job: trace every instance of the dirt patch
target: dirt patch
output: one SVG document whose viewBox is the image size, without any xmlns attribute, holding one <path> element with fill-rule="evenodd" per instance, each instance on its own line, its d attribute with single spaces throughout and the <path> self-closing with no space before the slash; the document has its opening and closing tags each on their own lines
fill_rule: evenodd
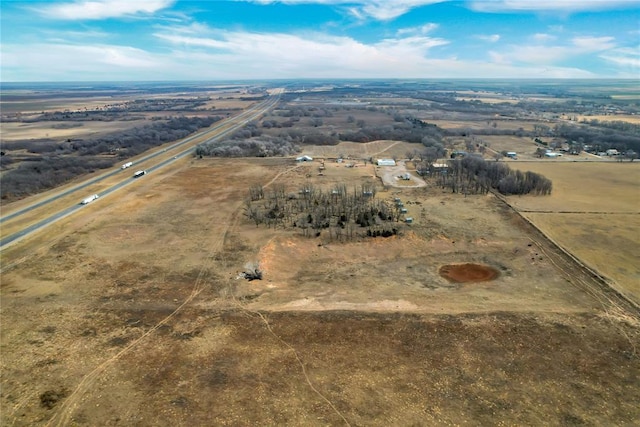
<svg viewBox="0 0 640 427">
<path fill-rule="evenodd" d="M 460 283 L 481 282 L 494 280 L 498 277 L 499 272 L 490 266 L 471 263 L 467 263 L 463 264 L 444 265 L 439 270 L 439 274 L 444 278 L 455 283 Z"/>
</svg>

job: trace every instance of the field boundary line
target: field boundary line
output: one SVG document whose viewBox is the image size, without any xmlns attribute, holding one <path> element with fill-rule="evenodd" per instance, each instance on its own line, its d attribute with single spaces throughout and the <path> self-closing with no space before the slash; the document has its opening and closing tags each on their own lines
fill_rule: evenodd
<svg viewBox="0 0 640 427">
<path fill-rule="evenodd" d="M 640 215 L 640 212 L 617 212 L 595 211 L 564 211 L 560 210 L 556 211 L 550 210 L 526 210 L 522 209 L 517 211 L 521 213 L 525 213 L 556 214 L 577 214 L 608 215 Z"/>
<path fill-rule="evenodd" d="M 577 267 L 582 269 L 598 286 L 599 290 L 610 303 L 617 305 L 615 302 L 610 300 L 606 295 L 607 291 L 612 293 L 627 306 L 625 311 L 630 312 L 636 319 L 640 319 L 640 305 L 622 292 L 611 285 L 612 280 L 607 278 L 586 264 L 568 250 L 562 246 L 537 226 L 534 222 L 527 218 L 502 195 L 493 190 L 490 191 L 495 197 L 506 205 L 511 211 L 515 213 L 540 235 L 565 256 L 571 260 Z"/>
</svg>

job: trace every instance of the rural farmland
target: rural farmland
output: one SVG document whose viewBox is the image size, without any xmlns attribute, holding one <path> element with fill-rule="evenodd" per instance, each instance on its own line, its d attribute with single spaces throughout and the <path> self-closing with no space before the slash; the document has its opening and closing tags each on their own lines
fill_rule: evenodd
<svg viewBox="0 0 640 427">
<path fill-rule="evenodd" d="M 583 150 L 550 160 L 534 154 L 547 143 L 559 152 L 573 132 L 588 132 L 596 140 L 601 129 L 586 125 L 556 129 L 568 137 L 539 135 L 566 121 L 551 122 L 526 102 L 498 102 L 508 95 L 491 93 L 493 83 L 477 83 L 487 110 L 441 87 L 430 91 L 420 85 L 367 82 L 356 88 L 336 82 L 332 88 L 292 82 L 275 97 L 276 84 L 237 89 L 214 96 L 206 87 L 191 94 L 215 114 L 233 101 L 238 110 L 191 136 L 233 122 L 234 132 L 195 142 L 178 158 L 162 144 L 148 150 L 161 154 L 121 170 L 127 158 L 108 152 L 96 155 L 114 159 L 112 168 L 130 178 L 137 171 L 154 171 L 2 250 L 1 319 L 2 369 L 1 423 L 8 425 L 434 425 L 491 424 L 524 425 L 632 425 L 640 416 L 639 302 L 637 256 L 640 251 L 637 190 L 640 163 L 629 156 L 608 158 Z M 88 171 L 57 187 L 3 202 L 3 211 L 15 212 L 94 176 Z M 575 109 L 582 107 L 565 102 L 584 88 L 578 84 L 558 94 L 552 104 Z M 2 231 L 2 237 L 49 215 L 44 209 Z M 2 174 L 35 154 L 22 147 L 6 153 L 17 158 Z M 51 206 L 77 205 L 97 190 L 90 189 Z M 245 124 L 234 118 L 258 105 L 269 105 Z M 455 110 L 449 126 L 429 119 Z M 503 157 L 502 151 L 518 151 L 518 160 Z M 392 159 L 396 166 L 378 166 L 377 159 Z M 496 113 L 512 115 L 493 126 Z M 523 83 L 532 100 L 541 94 Z M 71 150 L 59 155 L 84 158 Z M 152 169 L 166 159 L 168 166 Z"/>
</svg>

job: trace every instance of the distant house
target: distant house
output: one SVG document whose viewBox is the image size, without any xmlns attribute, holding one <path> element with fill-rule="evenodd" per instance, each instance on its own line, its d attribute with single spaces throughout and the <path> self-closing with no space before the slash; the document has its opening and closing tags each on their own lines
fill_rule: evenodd
<svg viewBox="0 0 640 427">
<path fill-rule="evenodd" d="M 395 166 L 396 164 L 395 160 L 391 159 L 378 159 L 377 158 L 376 163 L 378 166 Z"/>
<path fill-rule="evenodd" d="M 606 151 L 606 155 L 609 156 L 615 156 L 620 154 L 617 149 L 609 149 L 607 150 Z"/>
<path fill-rule="evenodd" d="M 561 153 L 551 152 L 547 152 L 543 155 L 546 157 L 551 158 L 555 158 L 560 157 L 564 154 Z"/>
<path fill-rule="evenodd" d="M 296 159 L 297 162 L 302 162 L 313 161 L 313 158 L 309 156 L 305 155 L 298 157 Z"/>
</svg>

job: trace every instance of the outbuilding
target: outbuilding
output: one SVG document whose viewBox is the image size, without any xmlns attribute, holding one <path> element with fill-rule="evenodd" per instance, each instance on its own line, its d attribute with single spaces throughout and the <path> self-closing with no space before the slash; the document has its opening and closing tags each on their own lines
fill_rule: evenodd
<svg viewBox="0 0 640 427">
<path fill-rule="evenodd" d="M 378 166 L 396 166 L 396 164 L 395 160 L 391 159 L 378 159 L 377 158 L 376 163 Z"/>
<path fill-rule="evenodd" d="M 296 159 L 297 162 L 304 162 L 313 161 L 313 158 L 309 156 L 305 155 L 298 157 Z"/>
</svg>

